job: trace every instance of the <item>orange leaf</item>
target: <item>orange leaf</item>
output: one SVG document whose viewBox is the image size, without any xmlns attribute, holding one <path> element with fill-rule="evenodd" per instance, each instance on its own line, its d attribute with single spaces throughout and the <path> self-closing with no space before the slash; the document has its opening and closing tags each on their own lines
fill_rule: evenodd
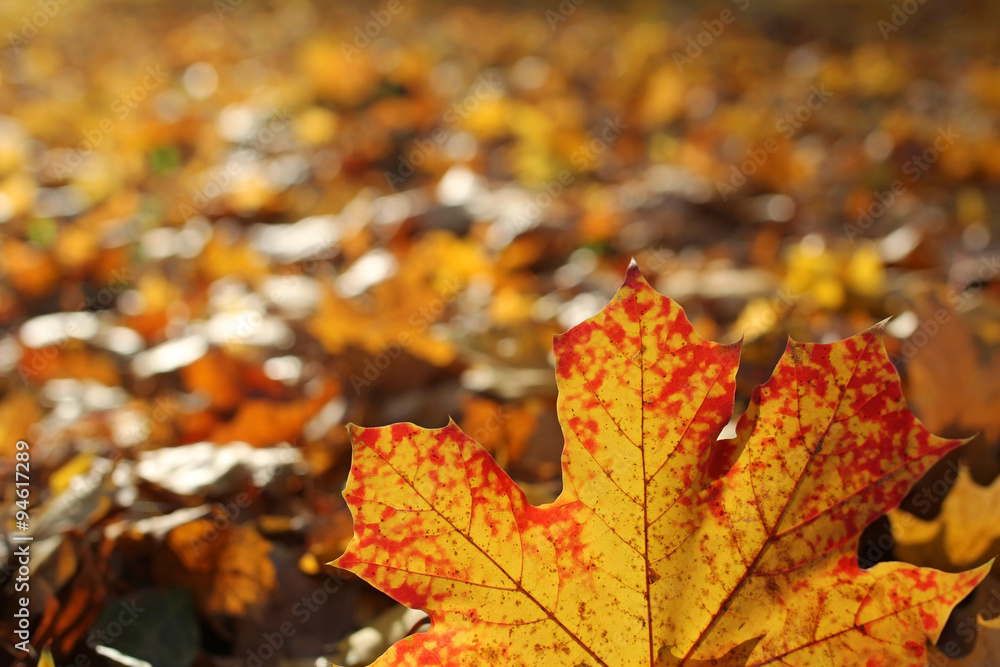
<svg viewBox="0 0 1000 667">
<path fill-rule="evenodd" d="M 336 565 L 354 572 L 407 606 L 427 610 L 433 629 L 397 643 L 374 665 L 636 665 L 711 664 L 854 665 L 922 665 L 950 610 L 986 575 L 988 567 L 953 575 L 900 563 L 883 563 L 862 571 L 856 557 L 860 532 L 875 518 L 898 504 L 915 479 L 959 441 L 933 437 L 904 406 L 897 376 L 883 349 L 881 326 L 834 344 L 789 343 L 770 380 L 757 389 L 732 441 L 716 440 L 731 415 L 739 348 L 701 339 L 676 303 L 653 292 L 633 263 L 619 293 L 602 312 L 557 338 L 555 345 L 559 416 L 564 430 L 563 491 L 553 504 L 535 508 L 481 447 L 452 424 L 433 431 L 403 423 L 381 428 L 351 428 L 355 457 L 345 496 L 355 518 L 355 537 Z"/>
<path fill-rule="evenodd" d="M 275 584 L 276 572 L 270 557 L 271 543 L 265 539 L 251 526 L 242 524 L 232 525 L 229 518 L 217 512 L 211 517 L 196 520 L 175 528 L 167 536 L 168 553 L 160 554 L 156 569 L 160 571 L 164 585 L 178 585 L 190 588 L 194 594 L 199 606 L 205 613 L 241 616 L 263 604 L 268 598 Z"/>
<path fill-rule="evenodd" d="M 246 396 L 255 393 L 262 394 L 270 398 L 279 399 L 288 394 L 287 387 L 279 381 L 269 378 L 260 366 L 236 358 L 217 348 L 212 348 L 206 354 L 179 370 L 185 386 L 189 391 L 196 392 L 207 398 L 212 409 L 223 412 L 235 409 Z"/>
<path fill-rule="evenodd" d="M 5 278 L 10 281 L 18 292 L 28 299 L 38 298 L 52 291 L 59 279 L 58 269 L 51 256 L 30 244 L 21 242 L 15 239 L 8 239 L 0 245 L 0 260 Z"/>
<path fill-rule="evenodd" d="M 210 406 L 217 410 L 231 410 L 238 406 L 243 397 L 242 385 L 239 380 L 239 371 L 237 362 L 219 349 L 211 349 L 205 355 L 180 369 L 180 374 L 185 386 L 189 391 L 198 392 L 208 399 Z"/>
<path fill-rule="evenodd" d="M 240 405 L 234 418 L 230 421 L 216 426 L 207 439 L 217 442 L 245 441 L 256 447 L 263 447 L 286 441 L 294 441 L 299 437 L 304 426 L 334 396 L 339 392 L 339 387 L 331 381 L 327 381 L 318 395 L 294 401 L 284 402 L 261 400 L 246 400 Z"/>
<path fill-rule="evenodd" d="M 53 579 L 47 578 L 40 582 L 41 596 L 44 601 L 44 611 L 37 623 L 32 636 L 32 644 L 51 646 L 58 656 L 69 656 L 75 647 L 100 614 L 107 592 L 102 575 L 106 569 L 102 556 L 95 557 L 93 553 L 80 545 L 85 541 L 71 534 L 58 544 L 53 555 L 57 570 L 64 570 Z"/>
</svg>

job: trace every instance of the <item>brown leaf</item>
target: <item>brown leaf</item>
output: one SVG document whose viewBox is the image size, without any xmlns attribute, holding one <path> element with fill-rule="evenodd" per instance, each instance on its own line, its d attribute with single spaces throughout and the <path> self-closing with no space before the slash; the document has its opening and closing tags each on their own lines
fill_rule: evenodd
<svg viewBox="0 0 1000 667">
<path fill-rule="evenodd" d="M 154 567 L 162 586 L 178 585 L 191 589 L 199 607 L 204 613 L 237 616 L 242 616 L 265 602 L 271 593 L 275 582 L 275 568 L 270 559 L 271 543 L 261 537 L 253 527 L 234 523 L 220 510 L 213 517 L 195 520 L 172 530 L 166 537 L 167 554 L 158 554 Z"/>
<path fill-rule="evenodd" d="M 908 393 L 912 398 L 915 411 L 932 431 L 956 437 L 968 437 L 981 430 L 983 438 L 963 448 L 963 455 L 977 481 L 986 485 L 1000 474 L 1000 457 L 996 456 L 1000 440 L 1000 355 L 985 355 L 959 313 L 937 296 L 928 295 L 915 301 L 915 311 L 921 324 L 908 341 L 901 346 L 904 357 L 909 358 L 908 370 L 909 374 Z"/>
</svg>

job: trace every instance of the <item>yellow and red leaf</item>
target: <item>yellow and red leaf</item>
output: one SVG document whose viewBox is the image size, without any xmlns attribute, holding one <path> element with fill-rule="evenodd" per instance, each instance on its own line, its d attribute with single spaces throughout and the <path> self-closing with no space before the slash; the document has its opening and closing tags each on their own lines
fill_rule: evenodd
<svg viewBox="0 0 1000 667">
<path fill-rule="evenodd" d="M 407 606 L 428 611 L 433 628 L 395 644 L 375 665 L 524 665 L 611 666 L 724 664 L 755 665 L 921 665 L 952 608 L 987 574 L 988 566 L 956 575 L 894 562 L 861 569 L 856 556 L 859 535 L 868 523 L 899 503 L 913 482 L 959 441 L 934 437 L 905 407 L 896 372 L 883 351 L 881 325 L 835 344 L 789 343 L 770 380 L 757 389 L 732 441 L 717 440 L 732 414 L 739 346 L 715 344 L 698 336 L 677 303 L 654 292 L 633 264 L 621 289 L 605 310 L 555 340 L 559 419 L 564 430 L 563 491 L 553 504 L 536 507 L 485 451 L 454 424 L 430 431 L 411 424 L 351 429 L 355 457 L 345 496 L 355 519 L 355 537 L 336 565 L 354 572 Z"/>
</svg>

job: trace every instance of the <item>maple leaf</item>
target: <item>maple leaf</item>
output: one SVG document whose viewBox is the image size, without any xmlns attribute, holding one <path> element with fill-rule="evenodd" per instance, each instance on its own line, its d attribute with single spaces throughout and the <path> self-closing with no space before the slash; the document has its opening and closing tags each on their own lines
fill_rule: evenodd
<svg viewBox="0 0 1000 667">
<path fill-rule="evenodd" d="M 962 455 L 977 482 L 986 485 L 1000 474 L 1000 412 L 996 407 L 1000 398 L 1000 354 L 985 354 L 963 316 L 948 305 L 951 300 L 930 293 L 915 301 L 914 311 L 922 325 L 905 345 L 903 352 L 909 354 L 909 395 L 926 425 L 935 432 L 982 433 L 965 444 Z"/>
<path fill-rule="evenodd" d="M 888 513 L 895 542 L 894 552 L 896 556 L 910 562 L 934 567 L 945 571 L 954 572 L 985 562 L 1000 552 L 1000 477 L 990 487 L 982 487 L 974 482 L 968 469 L 961 466 L 954 485 L 942 503 L 941 512 L 934 520 L 924 521 L 896 508 Z"/>
<path fill-rule="evenodd" d="M 905 408 L 896 372 L 882 348 L 880 326 L 835 344 L 789 343 L 770 380 L 757 389 L 732 441 L 716 440 L 731 416 L 740 346 L 711 343 L 697 334 L 678 305 L 653 291 L 633 263 L 618 294 L 600 313 L 555 339 L 559 418 L 564 431 L 563 491 L 553 504 L 535 507 L 486 452 L 453 423 L 433 431 L 405 423 L 379 428 L 350 427 L 355 459 L 344 495 L 355 519 L 355 536 L 335 565 L 352 571 L 408 607 L 426 610 L 433 629 L 394 644 L 374 665 L 534 665 L 611 666 L 692 664 L 919 665 L 926 659 L 926 643 L 936 639 L 951 608 L 986 575 L 988 567 L 952 575 L 901 563 L 883 563 L 862 571 L 856 555 L 861 529 L 901 500 L 914 480 L 942 455 L 962 442 L 935 437 Z"/>
</svg>

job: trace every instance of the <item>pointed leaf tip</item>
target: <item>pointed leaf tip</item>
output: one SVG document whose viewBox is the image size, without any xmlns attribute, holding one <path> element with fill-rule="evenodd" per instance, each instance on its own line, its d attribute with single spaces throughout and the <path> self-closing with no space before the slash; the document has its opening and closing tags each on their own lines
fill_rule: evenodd
<svg viewBox="0 0 1000 667">
<path fill-rule="evenodd" d="M 649 285 L 642 273 L 634 257 L 630 262 L 626 272 L 626 276 L 622 286 L 630 286 L 635 287 L 639 285 L 644 285 L 648 287 Z"/>
</svg>

